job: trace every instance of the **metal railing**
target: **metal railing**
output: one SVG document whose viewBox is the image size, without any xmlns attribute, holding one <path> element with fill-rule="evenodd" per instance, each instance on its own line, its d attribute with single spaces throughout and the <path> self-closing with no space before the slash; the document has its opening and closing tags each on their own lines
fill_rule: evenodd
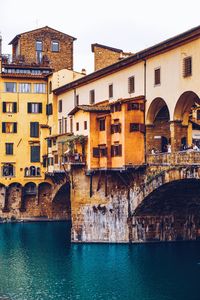
<svg viewBox="0 0 200 300">
<path fill-rule="evenodd" d="M 151 154 L 147 155 L 147 163 L 150 165 L 200 165 L 200 151 L 190 150 L 185 150 L 187 151 L 183 151 L 171 153 L 161 153 Z"/>
</svg>

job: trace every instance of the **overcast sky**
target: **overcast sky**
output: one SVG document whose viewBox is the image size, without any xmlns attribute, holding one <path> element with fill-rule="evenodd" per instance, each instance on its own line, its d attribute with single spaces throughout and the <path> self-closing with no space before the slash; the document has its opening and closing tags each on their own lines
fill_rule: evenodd
<svg viewBox="0 0 200 300">
<path fill-rule="evenodd" d="M 77 38 L 74 44 L 74 69 L 78 71 L 84 68 L 89 72 L 93 71 L 93 55 L 91 51 L 91 43 L 99 43 L 121 49 L 127 52 L 135 52 L 155 44 L 191 28 L 200 25 L 200 0 L 194 0 L 187 1 L 183 0 L 131 0 L 97 0 L 53 0 L 35 0 L 31 1 L 25 0 L 2 0 L 0 8 L 0 31 L 3 38 L 3 53 L 7 53 L 11 52 L 11 48 L 7 45 L 12 39 L 17 34 L 47 25 Z"/>
</svg>

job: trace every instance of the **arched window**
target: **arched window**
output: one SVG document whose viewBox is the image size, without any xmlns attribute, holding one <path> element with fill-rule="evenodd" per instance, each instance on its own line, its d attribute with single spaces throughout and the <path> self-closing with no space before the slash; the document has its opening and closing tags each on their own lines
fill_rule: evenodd
<svg viewBox="0 0 200 300">
<path fill-rule="evenodd" d="M 38 166 L 37 170 L 37 174 L 35 175 L 40 176 L 40 168 Z"/>
<path fill-rule="evenodd" d="M 36 176 L 36 168 L 33 166 L 31 166 L 30 169 L 30 176 Z"/>
<path fill-rule="evenodd" d="M 26 177 L 30 176 L 29 172 L 29 168 L 27 166 L 24 170 L 24 176 Z"/>
</svg>

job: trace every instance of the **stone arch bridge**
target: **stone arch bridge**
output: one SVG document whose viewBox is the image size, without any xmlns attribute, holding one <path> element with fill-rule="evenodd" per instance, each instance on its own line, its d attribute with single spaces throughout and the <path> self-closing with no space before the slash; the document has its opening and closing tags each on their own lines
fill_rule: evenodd
<svg viewBox="0 0 200 300">
<path fill-rule="evenodd" d="M 183 152 L 157 154 L 147 156 L 147 166 L 142 169 L 120 172 L 106 173 L 102 176 L 99 184 L 99 176 L 94 174 L 93 179 L 92 194 L 89 199 L 88 195 L 92 192 L 86 189 L 80 195 L 75 181 L 75 194 L 72 206 L 72 240 L 78 242 L 133 242 L 156 241 L 195 240 L 200 238 L 200 152 L 192 151 L 181 151 Z M 84 193 L 87 193 L 87 200 Z"/>
</svg>

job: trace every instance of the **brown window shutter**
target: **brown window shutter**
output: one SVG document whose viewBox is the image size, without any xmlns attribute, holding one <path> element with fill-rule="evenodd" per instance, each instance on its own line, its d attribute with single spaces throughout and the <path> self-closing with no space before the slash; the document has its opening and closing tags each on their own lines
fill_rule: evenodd
<svg viewBox="0 0 200 300">
<path fill-rule="evenodd" d="M 186 77 L 191 76 L 192 74 L 192 57 L 186 57 L 185 59 L 184 57 L 183 64 L 183 76 Z"/>
<path fill-rule="evenodd" d="M 128 111 L 132 110 L 132 103 L 128 103 L 127 105 L 127 109 Z"/>
<path fill-rule="evenodd" d="M 156 69 L 155 68 L 154 75 L 154 84 L 157 85 L 161 83 L 160 80 L 160 68 Z"/>
<path fill-rule="evenodd" d="M 115 146 L 111 145 L 111 157 L 114 157 L 114 147 Z"/>
<path fill-rule="evenodd" d="M 139 108 L 140 106 L 140 111 L 144 111 L 145 110 L 145 106 L 144 103 L 140 103 Z"/>
<path fill-rule="evenodd" d="M 128 90 L 129 94 L 132 93 L 134 93 L 135 87 L 135 80 L 134 76 L 132 76 L 128 78 Z"/>
<path fill-rule="evenodd" d="M 145 133 L 145 124 L 139 124 L 139 128 L 140 132 Z"/>
<path fill-rule="evenodd" d="M 122 144 L 118 145 L 118 155 L 121 156 L 122 156 L 122 145 L 120 145 Z"/>
<path fill-rule="evenodd" d="M 111 125 L 111 134 L 115 133 L 114 132 L 114 127 L 112 123 Z"/>
<path fill-rule="evenodd" d="M 121 133 L 121 123 L 119 123 L 118 126 L 118 132 Z"/>
</svg>

